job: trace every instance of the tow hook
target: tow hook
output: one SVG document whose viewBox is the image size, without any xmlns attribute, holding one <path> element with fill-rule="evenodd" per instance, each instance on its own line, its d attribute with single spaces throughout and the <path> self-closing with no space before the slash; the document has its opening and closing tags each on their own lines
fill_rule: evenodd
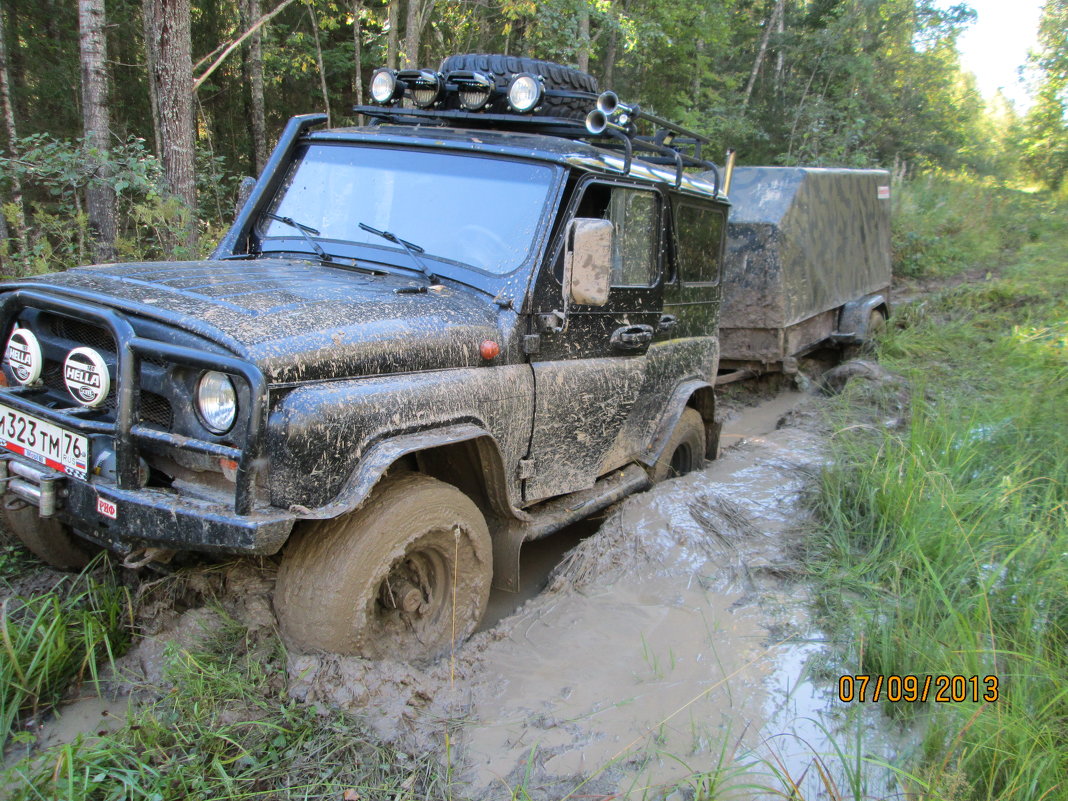
<svg viewBox="0 0 1068 801">
<path fill-rule="evenodd" d="M 130 569 L 139 569 L 154 561 L 162 563 L 166 563 L 170 561 L 176 553 L 174 550 L 156 547 L 146 547 L 133 550 L 125 555 L 121 564 L 122 567 Z"/>
</svg>

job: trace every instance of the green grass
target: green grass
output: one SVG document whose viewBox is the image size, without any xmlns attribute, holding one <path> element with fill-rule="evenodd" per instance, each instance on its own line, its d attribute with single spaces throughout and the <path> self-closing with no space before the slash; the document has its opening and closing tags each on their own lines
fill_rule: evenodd
<svg viewBox="0 0 1068 801">
<path fill-rule="evenodd" d="M 278 639 L 269 635 L 250 640 L 244 627 L 220 613 L 225 623 L 192 648 L 170 647 L 166 654 L 168 691 L 132 712 L 124 728 L 92 741 L 81 739 L 22 760 L 0 776 L 0 787 L 12 788 L 11 801 L 50 799 L 120 799 L 155 801 L 166 799 L 332 799 L 410 799 L 446 796 L 440 768 L 428 757 L 410 756 L 376 743 L 358 723 L 339 712 L 323 711 L 286 697 L 285 656 Z"/>
<path fill-rule="evenodd" d="M 932 800 L 1068 798 L 1068 580 L 1068 251 L 1068 213 L 1037 197 L 1014 210 L 1028 241 L 1019 243 L 1020 230 L 989 229 L 982 250 L 1006 260 L 996 277 L 937 293 L 905 310 L 880 346 L 880 360 L 912 383 L 911 422 L 904 431 L 843 425 L 854 412 L 848 392 L 841 402 L 842 432 L 834 438 L 835 467 L 825 474 L 818 504 L 825 526 L 815 547 L 823 610 L 841 638 L 855 643 L 843 662 L 843 673 L 998 676 L 997 702 L 886 706 L 891 714 L 926 718 L 924 785 Z"/>
<path fill-rule="evenodd" d="M 78 576 L 66 577 L 49 592 L 32 598 L 7 597 L 0 604 L 0 749 L 5 744 L 19 720 L 26 715 L 36 715 L 60 700 L 72 683 L 89 679 L 96 682 L 98 664 L 119 656 L 128 642 L 131 619 L 129 598 L 125 589 L 112 582 L 110 574 L 98 575 L 104 568 L 95 563 Z M 5 550 L 0 567 L 6 570 L 19 563 L 21 559 Z"/>
<path fill-rule="evenodd" d="M 968 270 L 992 269 L 1004 263 L 1006 256 L 1039 237 L 1046 224 L 1043 213 L 1036 213 L 1036 207 L 1052 211 L 1053 207 L 1029 193 L 1005 187 L 992 179 L 978 180 L 964 176 L 935 172 L 896 187 L 893 197 L 893 270 L 897 277 L 946 276 Z"/>
</svg>

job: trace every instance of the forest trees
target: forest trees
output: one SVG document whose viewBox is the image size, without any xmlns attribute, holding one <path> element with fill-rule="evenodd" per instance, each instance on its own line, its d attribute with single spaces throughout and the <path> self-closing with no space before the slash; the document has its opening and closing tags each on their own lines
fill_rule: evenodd
<svg viewBox="0 0 1068 801">
<path fill-rule="evenodd" d="M 1033 176 L 1050 188 L 1056 188 L 1064 184 L 1068 173 L 1068 0 L 1046 0 L 1041 17 L 1039 32 L 1039 50 L 1034 57 L 1039 76 L 1038 90 L 1034 105 L 1027 117 L 1025 125 L 1024 159 Z"/>
<path fill-rule="evenodd" d="M 180 239 L 190 253 L 197 227 L 224 225 L 231 203 L 224 196 L 240 174 L 259 174 L 272 141 L 292 114 L 330 110 L 334 124 L 350 124 L 372 69 L 381 65 L 435 67 L 447 53 L 504 52 L 584 66 L 623 98 L 709 134 L 718 151 L 732 145 L 745 163 L 869 165 L 982 169 L 995 162 L 981 152 L 992 147 L 981 101 L 957 63 L 955 38 L 973 17 L 967 7 L 936 5 L 934 0 L 223 0 L 109 0 L 98 40 L 86 40 L 76 4 L 63 0 L 0 0 L 0 104 L 7 110 L 0 133 L 0 195 L 11 235 L 7 252 L 26 252 L 18 210 L 58 212 L 48 191 L 15 157 L 29 136 L 54 137 L 90 154 L 141 140 L 150 143 L 165 176 L 161 193 L 194 210 Z M 1063 143 L 1063 77 L 1049 86 L 1049 122 L 1033 121 L 1035 165 Z M 106 176 L 101 163 L 97 182 L 83 177 L 66 187 L 86 209 L 103 248 L 108 237 L 91 194 L 95 185 L 124 185 L 125 179 Z M 119 197 L 119 249 L 130 222 Z M 85 58 L 98 58 L 108 70 L 85 69 Z M 1063 16 L 1065 0 L 1049 0 L 1048 6 Z M 1054 20 L 1046 25 L 1050 37 L 1065 29 Z M 103 0 L 79 0 L 86 9 L 103 7 Z"/>
</svg>

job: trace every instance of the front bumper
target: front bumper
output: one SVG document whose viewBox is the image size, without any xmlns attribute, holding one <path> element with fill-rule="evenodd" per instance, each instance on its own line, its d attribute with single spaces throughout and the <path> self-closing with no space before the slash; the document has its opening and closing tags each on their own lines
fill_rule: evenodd
<svg viewBox="0 0 1068 801">
<path fill-rule="evenodd" d="M 39 472 L 43 483 L 52 484 L 48 491 L 56 499 L 55 510 L 50 516 L 69 526 L 80 535 L 114 551 L 125 553 L 151 546 L 177 550 L 268 555 L 277 552 L 287 539 L 296 519 L 292 513 L 272 507 L 255 508 L 245 515 L 237 515 L 230 504 L 216 503 L 179 494 L 171 490 L 150 488 L 128 490 L 102 483 L 90 483 L 66 476 L 10 454 L 2 454 L 0 458 L 0 480 L 23 481 L 27 472 Z M 9 493 L 8 497 L 40 506 L 24 495 Z M 12 468 L 13 463 L 24 469 Z"/>
</svg>

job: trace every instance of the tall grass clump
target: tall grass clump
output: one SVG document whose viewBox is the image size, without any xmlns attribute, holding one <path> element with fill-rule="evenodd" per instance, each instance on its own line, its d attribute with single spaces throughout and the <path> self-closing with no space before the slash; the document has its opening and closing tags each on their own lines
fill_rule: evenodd
<svg viewBox="0 0 1068 801">
<path fill-rule="evenodd" d="M 965 175 L 935 171 L 895 187 L 893 198 L 893 272 L 897 277 L 947 276 L 969 270 L 994 268 L 1007 254 L 1035 239 L 1041 229 L 1041 220 L 1034 215 L 1035 200 L 1026 193 L 1002 186 L 992 178 L 980 179 Z"/>
<path fill-rule="evenodd" d="M 845 426 L 835 440 L 836 467 L 826 472 L 818 504 L 824 525 L 818 548 L 824 611 L 851 646 L 843 674 L 979 676 L 980 695 L 993 695 L 983 677 L 996 676 L 996 700 L 938 703 L 886 706 L 895 715 L 919 714 L 925 719 L 925 797 L 940 799 L 1048 799 L 1068 797 L 1068 568 L 1068 272 L 1063 264 L 1068 226 L 1036 200 L 1031 221 L 1041 233 L 1000 270 L 1000 277 L 944 291 L 903 312 L 901 329 L 889 331 L 879 353 L 883 362 L 912 380 L 912 421 L 905 431 Z"/>
<path fill-rule="evenodd" d="M 100 568 L 95 564 L 80 575 L 64 579 L 49 592 L 32 598 L 9 597 L 0 602 L 0 750 L 5 745 L 20 717 L 37 714 L 59 701 L 73 682 L 98 679 L 98 665 L 121 654 L 128 643 L 132 620 L 129 594 L 108 575 L 99 578 L 94 575 Z"/>
</svg>

